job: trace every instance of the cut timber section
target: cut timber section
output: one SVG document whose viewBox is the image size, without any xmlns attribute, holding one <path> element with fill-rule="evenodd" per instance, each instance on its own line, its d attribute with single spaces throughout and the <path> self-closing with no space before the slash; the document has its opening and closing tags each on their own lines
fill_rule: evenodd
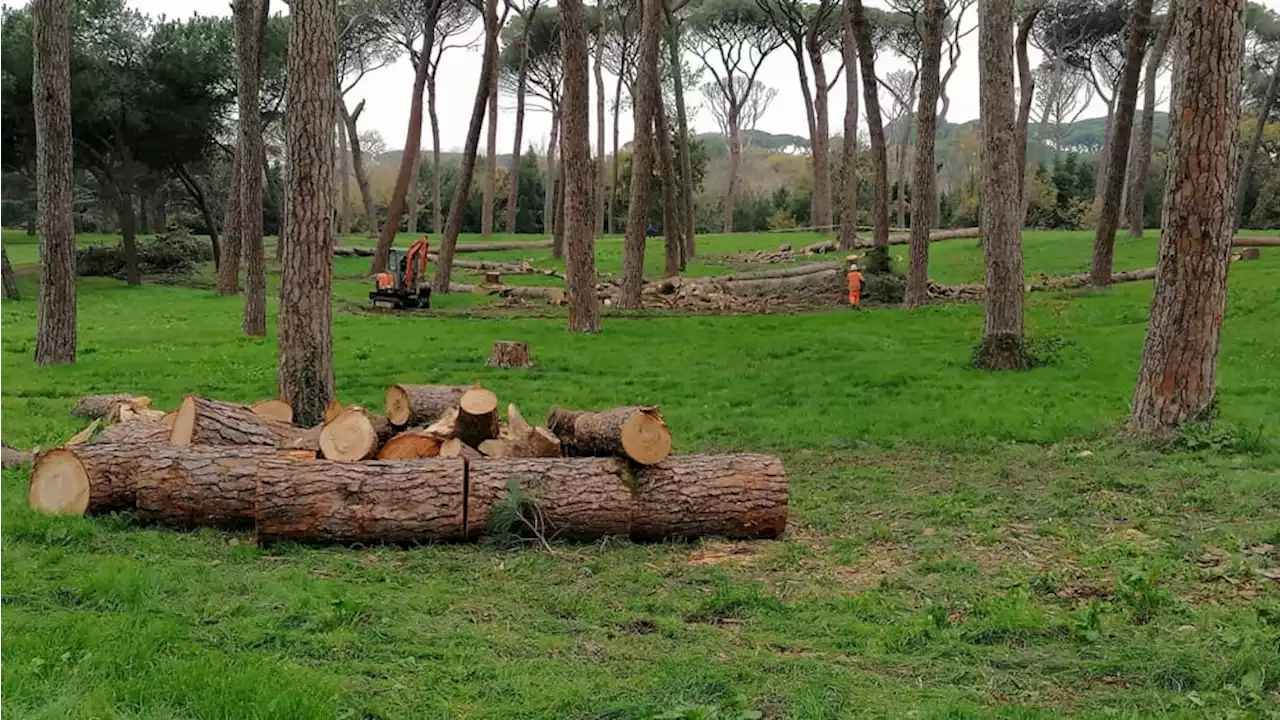
<svg viewBox="0 0 1280 720">
<path fill-rule="evenodd" d="M 249 406 L 252 411 L 261 417 L 280 422 L 293 424 L 293 409 L 287 402 L 277 399 L 268 399 L 254 403 Z"/>
<path fill-rule="evenodd" d="M 533 500 L 545 539 L 562 538 L 588 539 L 609 536 L 627 537 L 630 532 L 632 493 L 625 479 L 627 472 L 625 462 L 612 458 L 578 458 L 536 459 L 495 458 L 473 460 L 469 463 L 468 516 L 467 537 L 478 537 L 486 533 L 496 505 L 510 499 L 510 482 L 516 482 L 521 492 Z M 526 517 L 532 508 L 525 508 Z M 512 528 L 518 535 L 521 528 Z"/>
<path fill-rule="evenodd" d="M 138 463 L 134 484 L 138 520 L 183 529 L 210 527 L 229 529 L 253 528 L 258 467 L 261 461 L 291 452 L 264 446 L 198 446 L 184 447 L 163 444 Z"/>
<path fill-rule="evenodd" d="M 342 410 L 330 421 L 324 424 L 319 435 L 319 449 L 324 458 L 331 460 L 358 461 L 374 457 L 382 443 L 390 439 L 393 433 L 392 423 L 385 417 L 371 414 L 361 407 L 355 406 Z"/>
<path fill-rule="evenodd" d="M 462 540 L 465 536 L 465 460 L 435 458 L 415 461 L 377 461 L 354 463 L 323 460 L 306 461 L 267 459 L 259 462 L 255 509 L 257 538 L 261 546 L 283 541 L 347 544 L 411 544 Z"/>
<path fill-rule="evenodd" d="M 139 420 L 111 424 L 95 438 L 93 442 L 108 443 L 129 443 L 168 442 L 172 428 L 167 427 L 163 421 Z"/>
<path fill-rule="evenodd" d="M 608 456 L 625 457 L 644 465 L 652 465 L 663 461 L 670 454 L 672 441 L 670 431 L 656 406 L 624 407 L 598 412 L 568 410 L 561 408 L 552 408 L 548 415 L 547 426 L 560 440 L 564 454 L 571 456 Z"/>
<path fill-rule="evenodd" d="M 463 394 L 469 389 L 465 386 L 396 384 L 388 389 L 386 397 L 386 415 L 392 423 L 399 426 L 428 424 L 436 422 L 450 410 L 456 408 Z"/>
<path fill-rule="evenodd" d="M 477 385 L 467 390 L 460 399 L 458 405 L 458 416 L 456 422 L 456 438 L 475 449 L 483 442 L 497 437 L 499 432 L 498 409 L 498 400 L 495 393 Z"/>
<path fill-rule="evenodd" d="M 386 442 L 379 450 L 376 456 L 377 460 L 403 460 L 435 457 L 440 454 L 441 444 L 439 439 L 425 430 L 413 429 L 399 433 Z"/>
<path fill-rule="evenodd" d="M 490 457 L 559 457 L 561 453 L 560 440 L 546 428 L 531 426 L 523 417 L 515 404 L 508 404 L 508 422 L 501 430 L 497 439 L 487 440 L 481 443 L 478 449 L 483 454 Z"/>
<path fill-rule="evenodd" d="M 170 441 L 176 445 L 286 445 L 307 433 L 306 429 L 262 417 L 246 406 L 212 400 L 196 396 L 188 396 L 184 400 L 174 421 Z"/>
</svg>

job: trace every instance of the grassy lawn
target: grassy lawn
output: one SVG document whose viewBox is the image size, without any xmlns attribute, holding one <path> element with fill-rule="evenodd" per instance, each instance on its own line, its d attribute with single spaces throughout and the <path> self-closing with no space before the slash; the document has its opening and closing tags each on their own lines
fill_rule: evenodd
<svg viewBox="0 0 1280 720">
<path fill-rule="evenodd" d="M 986 374 L 967 365 L 983 321 L 979 305 L 762 316 L 608 315 L 600 337 L 568 336 L 562 311 L 539 308 L 539 317 L 464 311 L 484 298 L 439 296 L 437 314 L 387 315 L 353 311 L 365 302 L 367 258 L 336 262 L 334 336 L 339 398 L 378 407 L 392 382 L 482 382 L 535 418 L 553 404 L 585 407 L 649 401 L 662 405 L 681 451 L 769 451 L 781 455 L 791 478 L 792 527 L 781 542 L 555 544 L 554 553 L 463 545 L 414 548 L 256 548 L 250 534 L 176 533 L 139 527 L 122 515 L 88 520 L 41 517 L 26 510 L 26 472 L 3 471 L 4 691 L 1 711 L 23 718 L 740 718 L 985 717 L 1266 717 L 1280 715 L 1280 583 L 1260 573 L 1280 573 L 1280 309 L 1280 251 L 1264 248 L 1262 261 L 1234 264 L 1220 365 L 1220 419 L 1165 453 L 1115 438 L 1132 396 L 1152 284 L 1027 297 L 1028 331 L 1059 346 L 1056 364 L 1023 374 Z M 240 336 L 241 301 L 200 289 L 85 279 L 80 284 L 80 357 L 75 367 L 34 368 L 35 276 L 18 267 L 25 300 L 0 305 L 3 438 L 14 446 L 51 445 L 80 428 L 67 411 L 81 393 L 144 390 L 166 409 L 190 392 L 246 402 L 275 394 L 274 296 L 266 340 Z M 1090 257 L 1089 233 L 1026 233 L 1027 275 L 1080 272 Z M 702 236 L 691 274 L 736 269 L 709 256 L 813 241 L 806 235 Z M 934 244 L 931 274 L 941 282 L 980 282 L 983 268 L 976 240 Z M 527 340 L 538 368 L 499 372 L 483 365 L 495 339 Z M 1155 232 L 1117 243 L 1117 269 L 1155 265 Z M 598 248 L 601 271 L 619 271 L 621 241 L 606 238 Z M 552 266 L 548 249 L 484 254 Z M 3 239 L 16 266 L 34 262 L 25 245 L 7 231 Z M 661 272 L 660 239 L 649 243 L 648 270 Z"/>
</svg>

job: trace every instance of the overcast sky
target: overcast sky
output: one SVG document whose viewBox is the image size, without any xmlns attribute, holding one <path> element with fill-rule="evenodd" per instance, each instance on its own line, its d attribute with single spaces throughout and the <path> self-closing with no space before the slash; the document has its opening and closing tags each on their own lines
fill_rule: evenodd
<svg viewBox="0 0 1280 720">
<path fill-rule="evenodd" d="M 407 59 L 368 75 L 346 97 L 351 108 L 362 99 L 368 104 L 360 122 L 362 130 L 375 129 L 383 135 L 388 148 L 403 147 L 409 109 L 413 72 Z M 444 57 L 438 82 L 441 141 L 444 149 L 460 148 L 465 139 L 481 63 L 479 50 L 449 50 Z M 808 136 L 808 130 L 794 57 L 783 48 L 766 59 L 757 80 L 777 89 L 777 97 L 756 127 L 762 131 Z M 947 120 L 958 123 L 978 116 L 977 32 L 962 40 L 963 53 L 958 69 L 947 87 L 952 102 Z M 229 0 L 129 0 L 130 5 L 146 14 L 185 17 L 197 12 L 204 15 L 229 15 Z M 550 130 L 550 114 L 534 112 L 527 115 L 524 145 L 546 146 Z M 513 134 L 513 98 L 503 96 L 499 128 L 499 151 L 509 153 Z M 841 131 L 845 98 L 843 79 L 830 93 L 831 134 Z M 690 118 L 695 132 L 716 131 L 715 120 L 704 108 Z M 906 64 L 887 54 L 876 69 L 881 75 Z M 622 111 L 621 133 L 624 144 L 631 137 L 630 111 Z M 1100 102 L 1096 100 L 1083 117 L 1102 115 L 1106 111 Z M 703 100 L 696 92 L 686 91 L 687 102 L 702 106 Z M 976 3 L 963 20 L 966 27 L 976 23 Z M 838 54 L 832 53 L 828 62 L 829 72 L 840 64 Z M 1280 10 L 1280 0 L 1260 0 L 1262 4 Z M 271 12 L 285 11 L 282 0 L 274 0 Z M 885 7 L 884 0 L 868 0 L 867 5 Z M 595 100 L 590 101 L 593 127 L 595 120 Z M 424 128 L 424 145 L 430 145 L 430 134 Z M 1033 49 L 1031 59 L 1033 64 L 1039 62 Z M 607 91 L 612 92 L 613 83 L 606 80 Z M 478 22 L 472 35 L 481 33 Z"/>
</svg>

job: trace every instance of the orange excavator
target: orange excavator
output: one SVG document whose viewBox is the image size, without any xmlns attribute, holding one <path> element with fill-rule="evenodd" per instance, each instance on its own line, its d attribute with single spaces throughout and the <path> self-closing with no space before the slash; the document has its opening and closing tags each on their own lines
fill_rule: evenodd
<svg viewBox="0 0 1280 720">
<path fill-rule="evenodd" d="M 369 295 L 374 307 L 393 309 L 418 308 L 430 308 L 431 288 L 426 279 L 428 261 L 429 241 L 426 235 L 404 251 L 392 248 L 389 260 L 390 271 L 379 273 L 375 276 L 375 288 Z"/>
</svg>

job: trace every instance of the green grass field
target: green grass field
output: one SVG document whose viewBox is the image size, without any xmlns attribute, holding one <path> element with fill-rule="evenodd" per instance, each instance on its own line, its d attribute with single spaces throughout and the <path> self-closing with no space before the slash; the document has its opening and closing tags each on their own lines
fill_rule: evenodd
<svg viewBox="0 0 1280 720">
<path fill-rule="evenodd" d="M 529 316 L 484 307 L 476 296 L 440 296 L 435 314 L 364 314 L 367 259 L 341 258 L 335 265 L 334 351 L 340 400 L 380 407 L 390 382 L 483 382 L 533 418 L 555 403 L 583 407 L 658 402 L 674 431 L 678 451 L 769 451 L 782 456 L 791 480 L 792 527 L 781 542 L 554 544 L 554 552 L 461 545 L 409 548 L 256 548 L 251 534 L 177 533 L 139 527 L 123 516 L 89 519 L 46 518 L 26 510 L 25 471 L 3 471 L 4 712 L 23 718 L 824 718 L 1274 717 L 1280 714 L 1280 486 L 1279 252 L 1264 248 L 1262 261 L 1233 264 L 1219 379 L 1219 420 L 1190 429 L 1176 448 L 1155 449 L 1119 439 L 1141 351 L 1152 283 L 1027 296 L 1028 332 L 1058 347 L 1056 364 L 1025 373 L 987 374 L 968 366 L 983 320 L 979 305 L 751 316 L 608 313 L 596 338 L 567 335 L 562 311 L 542 307 Z M 0 305 L 3 438 L 16 446 L 53 445 L 81 428 L 67 410 L 85 392 L 144 390 L 166 409 L 188 392 L 247 402 L 275 395 L 274 296 L 267 339 L 240 336 L 241 301 L 201 288 L 83 279 L 80 284 L 80 356 L 75 367 L 34 368 L 35 247 L 21 232 L 3 234 L 26 299 Z M 1089 233 L 1026 233 L 1027 275 L 1076 273 L 1088 267 Z M 690 274 L 728 273 L 739 266 L 711 256 L 813 241 L 807 234 L 702 236 Z M 953 240 L 932 246 L 931 277 L 945 283 L 981 281 L 983 261 L 975 240 Z M 528 371 L 492 371 L 483 364 L 495 339 L 527 340 L 539 367 Z M 1155 235 L 1117 242 L 1117 269 L 1155 265 Z M 600 270 L 617 273 L 622 245 L 608 238 L 598 248 Z M 552 267 L 548 250 L 486 253 Z M 649 243 L 647 269 L 661 272 L 661 240 Z"/>
</svg>

